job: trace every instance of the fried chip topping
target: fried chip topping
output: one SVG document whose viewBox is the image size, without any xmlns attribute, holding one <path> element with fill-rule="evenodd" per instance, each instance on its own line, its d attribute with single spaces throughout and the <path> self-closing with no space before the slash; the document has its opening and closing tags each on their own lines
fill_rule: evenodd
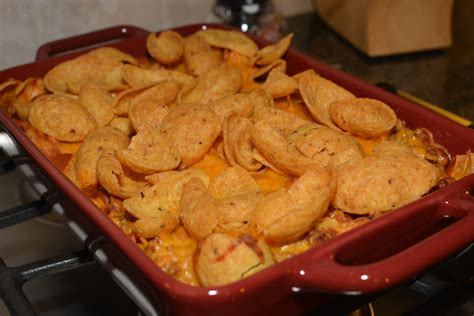
<svg viewBox="0 0 474 316">
<path fill-rule="evenodd" d="M 28 114 L 28 122 L 40 131 L 57 139 L 62 141 L 73 142 L 82 141 L 91 132 L 96 128 L 96 122 L 93 116 L 79 102 L 72 98 L 67 96 L 52 94 L 37 97 L 31 104 Z"/>
<path fill-rule="evenodd" d="M 333 129 L 340 130 L 331 120 L 329 108 L 332 103 L 336 101 L 351 99 L 356 98 L 353 94 L 343 88 L 328 80 L 320 76 L 311 70 L 298 74 L 294 77 L 298 81 L 299 90 L 314 119 L 319 123 Z"/>
<path fill-rule="evenodd" d="M 82 188 L 87 188 L 96 186 L 98 182 L 97 175 L 97 162 L 100 156 L 105 153 L 113 153 L 117 150 L 121 150 L 127 147 L 129 140 L 128 136 L 119 130 L 109 126 L 97 129 L 86 137 L 77 152 L 75 164 L 76 173 L 76 177 Z"/>
<path fill-rule="evenodd" d="M 144 42 L 138 58 L 111 47 L 98 48 L 61 63 L 49 70 L 43 78 L 10 79 L 0 84 L 0 109 L 14 121 L 26 135 L 97 207 L 100 214 L 106 216 L 164 272 L 175 279 L 192 286 L 220 286 L 237 281 L 312 248 L 316 253 L 320 244 L 438 190 L 474 173 L 474 154 L 470 151 L 453 156 L 436 139 L 444 136 L 421 126 L 409 126 L 387 101 L 356 97 L 353 93 L 362 93 L 350 85 L 340 87 L 343 77 L 324 78 L 325 68 L 315 64 L 315 69 L 302 69 L 288 50 L 294 35 L 290 33 L 275 44 L 259 47 L 252 39 L 252 35 L 207 26 L 192 34 L 170 31 L 149 34 Z"/>
<path fill-rule="evenodd" d="M 151 56 L 159 62 L 163 64 L 172 64 L 176 62 L 180 59 L 183 54 L 184 50 L 184 41 L 180 34 L 176 32 L 172 31 L 164 31 L 158 34 L 152 32 L 147 38 L 146 45 L 147 49 Z"/>
<path fill-rule="evenodd" d="M 108 91 L 121 89 L 124 86 L 122 74 L 122 69 L 125 63 L 136 64 L 135 58 L 114 48 L 107 47 L 97 49 L 73 59 L 60 64 L 48 72 L 44 78 L 45 85 L 48 90 L 57 93 L 65 93 L 70 92 L 74 94 L 78 94 L 83 85 L 88 83 L 97 85 Z"/>
<path fill-rule="evenodd" d="M 395 126 L 397 118 L 395 113 L 389 106 L 382 102 L 377 100 L 365 98 L 355 98 L 346 100 L 336 101 L 330 104 L 329 110 L 331 119 L 338 127 L 355 135 L 369 138 L 373 138 L 387 133 Z"/>
<path fill-rule="evenodd" d="M 236 31 L 231 31 L 215 29 L 208 29 L 200 31 L 195 34 L 205 39 L 210 45 L 215 47 L 224 48 L 237 52 L 247 57 L 253 57 L 258 51 L 258 46 L 248 37 L 243 33 Z"/>
<path fill-rule="evenodd" d="M 221 131 L 222 125 L 216 114 L 206 106 L 198 104 L 188 104 L 174 107 L 163 120 L 161 126 L 161 131 L 179 153 L 181 162 L 180 166 L 181 168 L 189 166 L 199 161 L 208 152 L 219 135 Z"/>
<path fill-rule="evenodd" d="M 417 157 L 406 155 L 397 155 L 395 156 L 368 157 L 361 160 L 351 161 L 337 168 L 337 188 L 332 203 L 334 207 L 349 213 L 358 214 L 383 213 L 402 206 L 419 198 L 430 190 L 437 182 L 440 176 L 439 168 Z"/>
<path fill-rule="evenodd" d="M 152 128 L 143 128 L 134 136 L 132 138 L 128 148 L 121 150 L 117 152 L 117 158 L 127 167 L 136 172 L 146 174 L 151 174 L 160 171 L 174 170 L 181 161 L 179 151 L 158 129 Z"/>
</svg>

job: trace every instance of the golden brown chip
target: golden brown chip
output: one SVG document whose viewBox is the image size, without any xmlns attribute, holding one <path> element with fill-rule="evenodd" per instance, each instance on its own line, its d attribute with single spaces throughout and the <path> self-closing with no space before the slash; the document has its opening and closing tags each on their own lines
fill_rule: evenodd
<svg viewBox="0 0 474 316">
<path fill-rule="evenodd" d="M 134 196 L 131 198 L 124 201 L 124 206 L 126 210 L 136 218 L 143 218 L 156 217 L 162 212 L 166 212 L 178 218 L 183 185 L 193 178 L 200 179 L 205 186 L 209 184 L 209 177 L 201 171 L 196 169 L 186 169 L 188 170 L 177 172 L 179 171 L 168 172 L 166 177 L 151 187 Z"/>
<path fill-rule="evenodd" d="M 210 45 L 201 37 L 197 36 L 191 36 L 185 39 L 184 54 L 184 61 L 188 71 L 197 76 L 200 76 L 205 74 L 211 70 L 219 67 L 222 63 L 222 58 L 220 54 L 212 49 Z"/>
<path fill-rule="evenodd" d="M 180 88 L 179 84 L 173 81 L 162 81 L 156 85 L 142 92 L 138 95 L 130 102 L 129 115 L 130 122 L 136 131 L 137 131 L 144 127 L 148 127 L 159 128 L 165 116 L 168 114 L 169 110 L 168 105 L 175 101 Z"/>
<path fill-rule="evenodd" d="M 223 142 L 222 141 L 218 143 L 217 146 L 216 150 L 217 154 L 218 157 L 223 160 L 226 160 L 226 158 L 224 150 Z"/>
<path fill-rule="evenodd" d="M 61 149 L 61 145 L 59 141 L 55 138 L 47 135 L 41 132 L 24 121 L 18 121 L 18 124 L 25 133 L 29 140 L 31 140 L 44 154 L 50 158 L 52 158 L 62 153 Z"/>
<path fill-rule="evenodd" d="M 107 47 L 97 49 L 71 60 L 62 63 L 56 66 L 45 75 L 44 80 L 46 88 L 51 91 L 57 93 L 66 93 L 69 91 L 75 94 L 78 94 L 83 84 L 90 83 L 100 86 L 108 91 L 122 89 L 124 86 L 122 79 L 122 72 L 123 62 L 136 63 L 136 60 L 131 56 L 111 47 Z"/>
<path fill-rule="evenodd" d="M 323 216 L 327 209 L 334 192 L 335 186 L 335 181 L 332 177 L 331 172 L 324 168 L 319 168 L 315 169 L 309 169 L 288 188 L 273 192 L 265 196 L 257 206 L 250 221 L 250 227 L 254 233 L 264 238 L 267 243 L 280 244 L 292 242 L 296 240 L 307 232 L 312 227 L 313 223 Z"/>
<path fill-rule="evenodd" d="M 222 140 L 223 140 L 219 147 L 222 158 L 227 160 L 231 166 L 237 166 L 239 165 L 236 160 L 235 157 L 234 147 L 237 147 L 237 144 L 244 134 L 246 130 L 250 130 L 252 125 L 251 121 L 246 118 L 242 118 L 235 114 L 233 114 L 226 118 L 223 125 Z M 248 147 L 250 150 L 250 156 L 252 159 L 253 145 L 249 137 L 250 143 Z"/>
<path fill-rule="evenodd" d="M 258 68 L 254 68 L 253 71 L 252 77 L 254 78 L 258 78 L 268 73 L 273 70 L 274 71 L 284 73 L 286 72 L 286 61 L 281 59 L 277 59 L 271 63 L 262 67 Z"/>
<path fill-rule="evenodd" d="M 251 94 L 243 93 L 239 93 L 232 95 L 219 99 L 209 104 L 210 109 L 214 111 L 221 120 L 222 122 L 229 116 L 233 113 L 235 113 L 242 117 L 251 117 L 254 109 L 255 101 Z"/>
<path fill-rule="evenodd" d="M 16 79 L 10 78 L 5 81 L 1 83 L 0 84 L 0 93 L 3 93 L 8 90 L 12 90 L 14 91 L 21 83 L 21 81 Z"/>
<path fill-rule="evenodd" d="M 282 172 L 288 175 L 301 176 L 308 170 L 314 168 L 321 168 L 321 164 L 316 160 L 305 156 L 301 153 L 288 145 L 288 144 L 284 137 L 268 124 L 265 122 L 259 122 L 252 127 L 251 134 L 252 142 L 260 154 L 270 163 L 270 167 L 274 166 L 278 172 Z"/>
<path fill-rule="evenodd" d="M 112 47 L 102 47 L 93 50 L 88 53 L 88 54 L 101 59 L 116 62 L 125 62 L 131 64 L 136 64 L 137 60 L 132 56 Z"/>
<path fill-rule="evenodd" d="M 312 158 L 316 160 L 323 165 L 330 168 L 337 167 L 348 161 L 363 159 L 364 155 L 363 150 L 358 142 L 351 137 L 341 132 L 337 131 L 312 123 L 298 127 L 287 138 L 290 147 L 294 148 L 303 154 L 307 157 Z"/>
<path fill-rule="evenodd" d="M 195 177 L 199 178 L 206 184 L 206 188 L 209 184 L 209 178 L 202 170 L 193 168 L 189 168 L 179 171 L 169 171 L 161 172 L 145 176 L 145 179 L 149 182 L 154 185 L 160 183 L 164 181 L 176 181 L 180 179 L 184 179 L 183 183 L 188 181 L 190 178 Z M 166 183 L 168 182 L 163 182 Z"/>
<path fill-rule="evenodd" d="M 179 152 L 181 159 L 181 163 L 180 168 L 189 166 L 199 161 L 210 149 L 212 145 L 221 132 L 221 123 L 216 114 L 206 106 L 198 104 L 188 104 L 174 107 L 163 120 L 161 128 L 162 133 L 168 138 L 171 143 Z"/>
<path fill-rule="evenodd" d="M 181 62 L 168 66 L 167 69 L 179 72 L 185 73 L 187 74 L 188 72 L 185 64 L 184 61 L 181 61 Z"/>
<path fill-rule="evenodd" d="M 244 193 L 256 193 L 260 192 L 260 188 L 258 184 L 248 172 L 244 169 L 240 167 L 229 167 L 216 177 L 212 180 L 209 186 L 209 191 L 212 196 L 218 199 L 228 198 L 227 197 Z"/>
<path fill-rule="evenodd" d="M 44 85 L 43 79 L 39 78 L 29 78 L 17 86 L 15 90 L 16 98 L 14 102 L 15 111 L 19 119 L 26 120 L 27 118 L 30 106 L 30 102 L 37 97 L 46 93 Z"/>
<path fill-rule="evenodd" d="M 160 104 L 169 105 L 175 101 L 178 93 L 181 87 L 181 84 L 175 81 L 162 81 L 152 86 L 140 93 L 133 101 L 132 104 L 136 102 L 138 103 L 143 102 L 148 102 L 152 100 Z"/>
<path fill-rule="evenodd" d="M 287 96 L 297 91 L 298 89 L 298 85 L 295 79 L 287 75 L 283 72 L 273 69 L 268 75 L 266 81 L 262 84 L 261 88 L 264 90 L 274 98 L 277 98 Z"/>
<path fill-rule="evenodd" d="M 67 61 L 58 65 L 49 71 L 44 77 L 44 83 L 46 88 L 50 91 L 54 93 L 67 93 L 68 89 L 66 83 L 68 75 L 72 70 L 74 66 L 74 61 Z"/>
<path fill-rule="evenodd" d="M 283 38 L 277 43 L 272 45 L 265 46 L 265 47 L 259 50 L 256 56 L 256 65 L 267 65 L 280 58 L 285 54 L 289 47 L 294 34 L 290 33 Z"/>
<path fill-rule="evenodd" d="M 91 74 L 94 68 L 99 68 L 99 63 L 103 63 L 100 60 L 89 55 L 82 55 L 80 58 L 64 62 L 65 63 L 60 64 L 47 73 L 44 78 L 46 88 L 54 93 L 75 93 L 70 89 L 80 89 L 81 84 L 90 83 L 89 78 L 89 74 Z M 111 63 L 107 61 L 107 66 L 111 65 Z M 120 65 L 118 64 L 112 63 L 112 65 Z"/>
<path fill-rule="evenodd" d="M 44 95 L 35 99 L 31 104 L 28 116 L 28 120 L 30 124 L 42 132 L 63 141 L 72 142 L 82 141 L 87 135 L 95 129 L 96 123 L 92 115 L 77 101 L 72 98 L 60 95 Z"/>
<path fill-rule="evenodd" d="M 251 98 L 252 98 L 253 102 L 255 105 L 255 107 L 260 106 L 265 106 L 272 107 L 274 106 L 274 102 L 271 96 L 264 90 L 260 88 L 254 88 L 248 93 Z"/>
<path fill-rule="evenodd" d="M 241 117 L 236 114 L 232 114 L 224 121 L 223 130 L 223 147 L 225 155 L 229 163 L 233 166 L 240 166 L 249 171 L 255 171 L 261 168 L 262 164 L 256 160 L 253 155 L 254 147 L 251 140 L 250 129 L 251 131 L 252 124 L 248 118 Z"/>
<path fill-rule="evenodd" d="M 163 66 L 154 60 L 147 57 L 139 57 L 137 60 L 137 62 L 136 66 L 146 69 L 160 69 L 164 68 Z"/>
<path fill-rule="evenodd" d="M 215 200 L 209 193 L 205 184 L 200 178 L 191 178 L 182 188 L 182 193 L 180 205 L 180 219 L 189 234 L 198 239 L 204 238 L 213 232 L 218 223 L 217 212 L 217 208 Z"/>
<path fill-rule="evenodd" d="M 258 51 L 258 47 L 253 40 L 252 40 L 243 33 L 241 32 L 216 29 L 206 29 L 196 33 L 197 36 L 201 36 L 203 38 L 212 46 L 221 48 L 225 48 L 230 50 L 235 51 L 247 57 L 253 57 Z"/>
<path fill-rule="evenodd" d="M 79 101 L 79 99 L 78 95 L 73 94 L 69 93 L 54 93 L 54 95 L 62 96 L 70 98 L 74 100 Z"/>
<path fill-rule="evenodd" d="M 68 162 L 65 167 L 63 171 L 64 173 L 67 177 L 76 187 L 80 187 L 81 186 L 77 178 L 76 171 L 76 159 L 77 155 L 75 154 L 73 154 Z"/>
<path fill-rule="evenodd" d="M 234 282 L 249 276 L 274 264 L 270 249 L 262 240 L 258 240 L 247 234 L 235 235 L 219 233 L 214 233 L 202 241 L 198 246 L 195 264 L 196 272 L 202 285 L 207 286 L 219 286 Z"/>
<path fill-rule="evenodd" d="M 15 90 L 19 84 L 21 84 L 20 80 L 10 78 L 4 82 L 0 83 L 0 110 L 7 114 L 8 116 L 12 116 L 15 112 L 14 104 L 16 97 Z"/>
<path fill-rule="evenodd" d="M 243 231 L 247 230 L 252 214 L 257 205 L 263 197 L 263 193 L 244 193 L 227 197 L 216 201 L 217 205 L 218 223 L 216 231 L 220 232 Z"/>
<path fill-rule="evenodd" d="M 101 86 L 108 91 L 125 89 L 125 86 L 122 80 L 122 70 L 123 64 L 119 62 L 114 62 L 107 60 L 96 60 L 88 61 L 86 58 L 83 62 L 75 61 L 80 64 L 73 66 L 74 75 L 69 75 L 66 85 L 70 92 L 77 95 L 80 91 L 83 85 L 89 83 Z"/>
<path fill-rule="evenodd" d="M 199 78 L 195 86 L 181 96 L 181 103 L 194 103 L 207 104 L 213 101 L 235 94 L 240 89 L 242 82 L 242 78 L 239 70 L 228 66 L 224 64 L 217 68 L 211 70 Z"/>
<path fill-rule="evenodd" d="M 318 122 L 333 129 L 340 130 L 332 121 L 329 112 L 329 108 L 330 104 L 336 101 L 352 99 L 356 97 L 353 94 L 334 83 L 317 75 L 314 71 L 310 70 L 296 75 L 294 76 L 298 83 L 300 92 L 306 105 L 314 118 Z"/>
<path fill-rule="evenodd" d="M 125 65 L 123 68 L 123 78 L 131 87 L 136 88 L 142 87 L 149 86 L 155 83 L 166 80 L 171 80 L 186 86 L 194 84 L 194 79 L 191 75 L 178 71 L 163 69 L 147 69 L 141 68 L 131 65 Z"/>
<path fill-rule="evenodd" d="M 157 217 L 138 218 L 133 224 L 133 232 L 136 236 L 140 237 L 147 238 L 159 237 L 161 233 L 168 233 L 172 231 L 179 223 L 179 219 L 175 216 L 166 212 L 164 212 Z"/>
<path fill-rule="evenodd" d="M 92 115 L 95 119 L 98 127 L 102 127 L 107 125 L 113 120 L 114 116 L 113 107 L 112 108 L 113 98 L 107 91 L 100 87 L 92 84 L 84 84 L 81 89 L 79 95 L 79 101 Z"/>
<path fill-rule="evenodd" d="M 397 119 L 395 112 L 386 104 L 378 100 L 365 98 L 355 98 L 353 99 L 336 101 L 330 104 L 329 110 L 332 121 L 341 129 L 362 137 L 373 138 L 387 133 L 395 126 Z"/>
<path fill-rule="evenodd" d="M 146 43 L 147 49 L 151 56 L 159 62 L 166 65 L 175 63 L 180 59 L 183 54 L 184 48 L 184 41 L 180 34 L 173 31 L 164 31 L 158 34 L 154 33 L 150 33 L 147 39 Z"/>
<path fill-rule="evenodd" d="M 178 166 L 181 160 L 178 150 L 170 142 L 158 129 L 144 127 L 132 138 L 128 148 L 117 152 L 117 157 L 121 163 L 137 173 L 150 174 L 161 171 L 173 170 Z"/>
<path fill-rule="evenodd" d="M 366 214 L 386 212 L 398 208 L 419 198 L 430 190 L 437 182 L 440 176 L 438 168 L 419 158 L 407 155 L 400 155 L 396 156 L 368 157 L 361 160 L 348 162 L 337 169 L 337 189 L 332 203 L 334 207 L 349 213 L 360 214 Z"/>
<path fill-rule="evenodd" d="M 253 119 L 255 123 L 264 122 L 271 126 L 283 135 L 287 135 L 297 128 L 303 125 L 310 123 L 309 121 L 302 119 L 294 114 L 261 103 L 256 105 L 253 115 Z"/>
<path fill-rule="evenodd" d="M 223 52 L 222 50 L 222 55 L 225 62 L 228 66 L 244 69 L 252 68 L 254 62 L 252 57 L 247 57 L 235 51 L 225 50 Z"/>
<path fill-rule="evenodd" d="M 126 148 L 129 142 L 129 137 L 122 132 L 112 127 L 103 127 L 96 130 L 87 136 L 82 143 L 76 155 L 76 175 L 81 188 L 87 188 L 94 187 L 98 184 L 97 175 L 97 161 L 102 154 L 107 153 L 113 153 L 114 151 Z"/>
<path fill-rule="evenodd" d="M 285 172 L 279 169 L 274 165 L 267 160 L 258 150 L 254 148 L 253 153 L 253 158 L 259 163 L 263 166 L 265 166 L 274 171 L 275 173 L 281 175 L 279 176 L 284 176 L 286 175 Z M 262 171 L 265 171 L 265 169 L 262 169 Z M 269 191 L 274 191 L 273 189 Z"/>
<path fill-rule="evenodd" d="M 414 150 L 409 146 L 405 144 L 394 141 L 383 141 L 374 146 L 373 151 L 374 156 L 382 157 L 383 156 L 395 156 L 402 155 L 417 156 Z"/>
<path fill-rule="evenodd" d="M 200 169 L 192 168 L 186 168 L 188 169 L 181 170 L 165 171 L 152 174 L 144 177 L 147 181 L 154 185 L 159 183 L 165 180 L 170 179 L 180 179 L 183 177 L 187 177 L 186 181 L 192 178 L 200 178 L 206 185 L 206 187 L 209 186 L 209 178 L 204 171 Z"/>
<path fill-rule="evenodd" d="M 115 118 L 111 121 L 110 126 L 111 126 L 122 131 L 123 132 L 128 136 L 132 136 L 133 131 L 133 127 L 132 127 L 129 119 L 127 118 L 122 117 L 118 117 L 116 118 Z"/>
<path fill-rule="evenodd" d="M 194 170 L 200 170 L 198 169 L 184 169 L 186 170 L 178 171 L 167 171 L 156 173 L 149 175 L 145 176 L 146 180 L 153 185 L 157 184 L 162 181 L 169 177 L 178 175 L 182 175 L 190 171 L 194 173 Z"/>
<path fill-rule="evenodd" d="M 118 115 L 128 115 L 132 100 L 138 95 L 142 92 L 149 88 L 151 86 L 143 86 L 145 87 L 127 89 L 123 91 L 116 95 L 113 101 L 112 108 L 113 106 L 113 111 Z"/>
<path fill-rule="evenodd" d="M 110 194 L 119 198 L 126 199 L 138 194 L 150 185 L 146 182 L 139 182 L 127 177 L 120 163 L 113 153 L 103 153 L 97 161 L 97 178 L 100 185 Z"/>
<path fill-rule="evenodd" d="M 159 129 L 164 118 L 169 112 L 169 107 L 165 105 L 156 103 L 149 99 L 148 102 L 144 102 L 142 103 L 136 102 L 135 105 L 130 107 L 129 118 L 134 130 L 138 131 L 144 128 L 155 128 Z"/>
</svg>

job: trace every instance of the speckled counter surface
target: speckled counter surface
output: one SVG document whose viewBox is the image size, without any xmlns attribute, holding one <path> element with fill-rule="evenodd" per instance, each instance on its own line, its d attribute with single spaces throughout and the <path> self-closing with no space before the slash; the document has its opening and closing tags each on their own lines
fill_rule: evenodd
<svg viewBox="0 0 474 316">
<path fill-rule="evenodd" d="M 372 83 L 385 81 L 391 83 L 397 87 L 436 105 L 443 107 L 452 112 L 474 121 L 474 0 L 458 0 L 455 4 L 453 15 L 453 45 L 448 49 L 414 53 L 395 56 L 372 58 L 368 57 L 355 48 L 331 29 L 313 12 L 288 18 L 288 31 L 295 33 L 293 47 L 311 56 Z"/>
</svg>

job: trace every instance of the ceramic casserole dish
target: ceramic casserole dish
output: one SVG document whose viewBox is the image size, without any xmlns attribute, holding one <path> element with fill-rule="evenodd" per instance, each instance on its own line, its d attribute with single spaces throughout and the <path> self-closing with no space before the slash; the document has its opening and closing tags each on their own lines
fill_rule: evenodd
<svg viewBox="0 0 474 316">
<path fill-rule="evenodd" d="M 117 227 L 37 149 L 16 124 L 5 114 L 0 112 L 1 124 L 30 157 L 42 174 L 59 190 L 61 197 L 57 203 L 67 200 L 63 207 L 72 209 L 66 215 L 72 217 L 79 216 L 85 218 L 126 260 L 117 264 L 131 264 L 139 273 L 149 291 L 153 293 L 152 303 L 165 315 L 247 315 L 267 313 L 276 314 L 297 314 L 326 301 L 334 298 L 336 294 L 358 294 L 378 292 L 410 279 L 430 267 L 454 254 L 474 241 L 474 175 L 469 176 L 408 205 L 383 216 L 294 257 L 237 282 L 221 287 L 192 287 L 179 282 L 163 272 Z M 332 68 L 291 49 L 286 53 L 287 71 L 290 75 L 311 68 L 324 77 L 347 89 L 358 97 L 367 97 L 381 100 L 391 106 L 398 116 L 405 121 L 410 128 L 424 127 L 432 131 L 436 142 L 445 146 L 452 155 L 474 151 L 474 130 L 469 129 L 355 77 Z M 36 62 L 4 70 L 0 74 L 0 82 L 10 78 L 24 79 L 44 76 L 46 72 L 61 62 L 75 57 L 94 46 L 111 46 L 137 57 L 147 56 L 145 40 L 148 32 L 129 26 L 120 26 L 45 44 L 38 50 Z M 186 36 L 201 29 L 205 25 L 197 24 L 172 29 Z M 268 45 L 266 41 L 256 37 L 251 37 L 259 46 Z M 70 51 L 88 46 L 87 50 Z M 228 28 L 220 25 L 206 25 L 221 28 Z"/>
</svg>

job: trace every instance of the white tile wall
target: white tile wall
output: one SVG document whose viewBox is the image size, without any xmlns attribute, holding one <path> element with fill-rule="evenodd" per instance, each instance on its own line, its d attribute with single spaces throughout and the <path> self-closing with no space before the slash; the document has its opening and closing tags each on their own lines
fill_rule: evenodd
<svg viewBox="0 0 474 316">
<path fill-rule="evenodd" d="M 66 37 L 118 24 L 132 24 L 151 30 L 157 30 L 185 24 L 201 22 L 210 22 L 216 20 L 210 11 L 215 0 L 0 0 L 0 70 L 17 65 L 33 61 L 36 50 L 40 45 L 49 41 Z M 288 16 L 311 10 L 311 0 L 273 0 L 279 11 Z"/>
</svg>

